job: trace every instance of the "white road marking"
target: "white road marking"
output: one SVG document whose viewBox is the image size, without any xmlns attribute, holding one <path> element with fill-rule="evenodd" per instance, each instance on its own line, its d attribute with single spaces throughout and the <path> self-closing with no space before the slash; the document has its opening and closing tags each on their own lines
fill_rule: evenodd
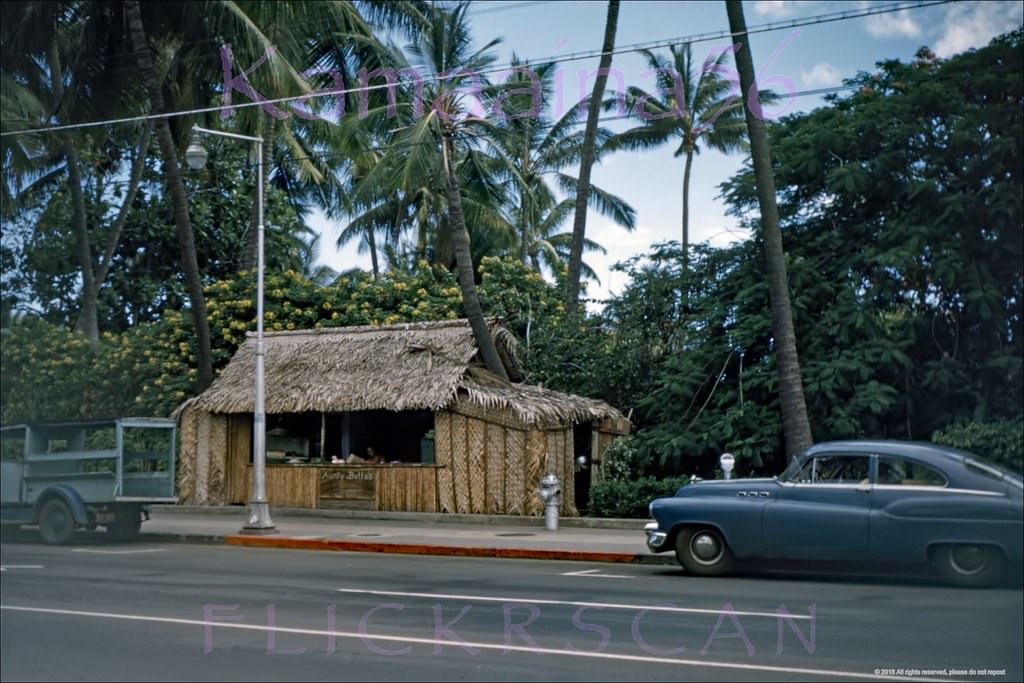
<svg viewBox="0 0 1024 683">
<path fill-rule="evenodd" d="M 670 605 L 654 605 L 564 601 L 545 599 L 520 598 L 408 592 L 352 589 L 338 588 L 337 592 L 395 597 L 408 597 L 479 602 L 523 603 L 539 605 L 563 605 L 567 606 L 651 611 L 656 612 L 711 614 L 719 615 L 724 611 L 719 609 L 675 607 Z M 752 612 L 731 610 L 727 613 L 740 616 L 779 618 L 778 612 Z M 786 618 L 797 620 L 812 620 L 813 616 L 807 615 L 787 614 Z"/>
<path fill-rule="evenodd" d="M 515 652 L 539 655 L 557 655 L 572 657 L 705 668 L 835 677 L 865 680 L 921 681 L 932 683 L 950 683 L 951 678 L 936 678 L 876 675 L 859 671 L 765 665 L 690 659 L 678 659 L 646 655 L 633 655 L 499 644 L 352 632 L 294 628 L 223 622 L 207 620 L 158 617 L 143 615 L 32 607 L 0 604 L 0 610 L 18 612 L 159 623 L 190 626 L 281 633 L 359 640 L 370 646 L 375 642 L 387 642 L 437 646 L 452 646 L 504 652 Z"/>
<path fill-rule="evenodd" d="M 632 579 L 637 577 L 630 575 L 602 574 L 600 569 L 592 569 L 590 570 L 584 570 L 573 572 L 562 573 L 561 576 L 584 576 L 602 578 Z"/>
<path fill-rule="evenodd" d="M 0 572 L 5 572 L 9 569 L 41 569 L 45 567 L 42 565 L 0 565 Z"/>
<path fill-rule="evenodd" d="M 136 549 L 130 550 L 108 550 L 81 548 L 76 548 L 71 551 L 76 552 L 100 554 L 120 555 L 135 554 L 159 552 L 165 552 L 165 548 Z"/>
</svg>

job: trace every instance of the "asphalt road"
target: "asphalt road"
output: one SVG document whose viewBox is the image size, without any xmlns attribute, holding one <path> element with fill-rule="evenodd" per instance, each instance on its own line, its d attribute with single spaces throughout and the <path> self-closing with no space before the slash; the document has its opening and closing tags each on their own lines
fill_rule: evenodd
<svg viewBox="0 0 1024 683">
<path fill-rule="evenodd" d="M 1021 681 L 1024 677 L 1022 654 L 1024 604 L 1019 586 L 967 591 L 914 580 L 797 574 L 698 579 L 672 567 L 318 552 L 174 544 L 86 544 L 55 548 L 31 542 L 0 545 L 0 680 L 203 680 L 396 680 L 421 681 L 628 680 L 799 681 L 883 679 Z"/>
</svg>

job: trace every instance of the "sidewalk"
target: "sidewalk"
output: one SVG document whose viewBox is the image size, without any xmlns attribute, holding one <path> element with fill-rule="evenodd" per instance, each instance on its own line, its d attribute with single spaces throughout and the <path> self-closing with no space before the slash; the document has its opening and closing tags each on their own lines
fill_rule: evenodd
<svg viewBox="0 0 1024 683">
<path fill-rule="evenodd" d="M 241 533 L 249 512 L 246 507 L 153 506 L 150 520 L 143 522 L 140 541 L 169 541 L 299 549 L 532 559 L 574 560 L 596 562 L 675 564 L 673 553 L 654 554 L 647 551 L 642 530 L 646 521 L 578 518 L 561 518 L 558 531 L 547 531 L 543 518 L 484 515 L 465 515 L 326 510 L 270 509 L 276 533 L 256 535 Z"/>
</svg>

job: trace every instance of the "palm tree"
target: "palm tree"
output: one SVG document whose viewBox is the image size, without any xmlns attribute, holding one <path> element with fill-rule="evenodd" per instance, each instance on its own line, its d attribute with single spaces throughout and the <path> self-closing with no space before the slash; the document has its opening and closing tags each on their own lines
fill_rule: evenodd
<svg viewBox="0 0 1024 683">
<path fill-rule="evenodd" d="M 552 122 L 547 107 L 538 107 L 539 103 L 550 103 L 555 70 L 553 63 L 544 64 L 534 70 L 514 56 L 511 74 L 504 83 L 506 92 L 498 93 L 499 100 L 490 104 L 501 112 L 497 125 L 498 134 L 490 138 L 490 143 L 508 170 L 504 175 L 512 185 L 518 201 L 511 211 L 519 235 L 518 256 L 524 263 L 539 269 L 538 254 L 542 253 L 547 264 L 557 271 L 553 257 L 568 259 L 573 234 L 568 232 L 568 243 L 556 230 L 572 214 L 565 206 L 575 207 L 577 179 L 561 170 L 580 162 L 585 132 L 576 130 L 580 119 L 580 107 L 572 107 L 558 122 Z M 629 231 L 635 228 L 635 210 L 621 198 L 591 184 L 588 200 L 589 207 L 610 218 Z M 599 155 L 612 134 L 604 128 L 597 128 L 595 158 Z M 559 201 L 548 179 L 553 180 L 570 198 L 565 201 Z M 584 240 L 586 250 L 602 250 L 593 240 Z M 594 277 L 590 267 L 583 267 L 586 277 Z"/>
<path fill-rule="evenodd" d="M 582 259 L 586 222 L 586 214 L 590 192 L 590 178 L 597 147 L 597 126 L 600 106 L 611 64 L 616 32 L 619 7 L 619 0 L 609 0 L 599 69 L 592 95 L 588 105 L 588 113 L 581 155 L 580 168 L 576 195 L 573 237 L 569 258 L 566 300 L 566 310 L 569 317 L 575 313 L 578 303 Z"/>
<path fill-rule="evenodd" d="M 163 42 L 189 46 L 208 42 L 211 36 L 221 41 L 227 36 L 233 41 L 231 53 L 242 65 L 241 70 L 265 57 L 267 62 L 253 73 L 252 80 L 272 97 L 309 92 L 310 88 L 295 66 L 326 41 L 340 42 L 352 31 L 366 38 L 370 33 L 353 2 L 327 3 L 257 3 L 207 2 L 200 5 L 182 5 L 174 3 L 148 3 L 145 10 L 166 33 L 159 36 Z M 209 349 L 209 336 L 192 228 L 178 166 L 174 137 L 167 119 L 157 119 L 155 126 L 165 167 L 167 186 L 172 199 L 186 281 L 191 301 L 198 345 L 199 376 L 196 388 L 201 391 L 212 378 Z M 153 114 L 167 111 L 163 94 L 165 83 L 155 72 L 152 50 L 137 0 L 129 0 L 124 6 L 131 39 Z M 194 91 L 178 87 L 177 92 L 193 96 L 210 95 L 210 84 L 220 82 L 223 76 L 222 55 L 214 50 L 183 50 L 176 61 L 178 81 L 192 79 Z M 252 107 L 242 116 L 240 126 L 250 132 L 258 131 L 265 139 L 262 169 L 269 174 L 277 129 L 276 120 L 286 114 L 264 102 L 262 117 Z M 319 168 L 300 156 L 299 173 L 303 180 L 320 182 Z M 308 25 L 311 32 L 289 30 L 280 32 L 266 27 Z M 301 147 L 287 129 L 285 139 L 294 148 Z M 249 246 L 243 264 L 252 259 Z"/>
<path fill-rule="evenodd" d="M 27 195 L 48 194 L 50 199 L 59 199 L 64 187 L 71 199 L 71 226 L 75 239 L 75 255 L 82 283 L 77 326 L 93 343 L 99 340 L 98 292 L 105 279 L 129 211 L 140 184 L 149 138 L 149 127 L 143 124 L 123 138 L 118 131 L 103 128 L 99 135 L 66 130 L 55 136 L 26 136 L 3 146 L 4 171 L 11 184 L 4 183 L 5 206 L 20 207 Z M 4 126 L 6 130 L 69 122 L 81 118 L 130 114 L 133 97 L 112 97 L 108 81 L 97 75 L 93 64 L 112 47 L 102 40 L 110 25 L 99 3 L 10 3 L 3 4 L 3 44 Z M 106 146 L 108 152 L 123 145 L 134 148 L 128 185 L 116 215 L 106 230 L 106 245 L 97 264 L 92 242 L 99 234 L 104 213 L 100 209 L 104 172 L 113 173 L 121 167 L 118 153 L 110 154 L 92 175 L 83 159 L 101 154 L 100 148 Z M 97 192 L 86 198 L 84 186 L 88 181 Z"/>
<path fill-rule="evenodd" d="M 277 98 L 308 93 L 315 75 L 338 74 L 346 83 L 351 76 L 350 62 L 356 55 L 372 63 L 374 52 L 382 51 L 369 25 L 353 1 L 324 3 L 286 2 L 226 3 L 222 24 L 248 24 L 248 29 L 240 33 L 231 47 L 231 56 L 239 62 L 239 70 L 268 56 L 267 63 L 249 77 L 255 90 L 267 97 Z M 327 165 L 308 153 L 327 133 L 326 126 L 314 124 L 304 125 L 303 120 L 275 105 L 265 104 L 257 110 L 248 109 L 240 117 L 240 126 L 264 138 L 262 168 L 267 187 L 277 178 L 279 186 L 304 196 L 327 180 Z M 401 27 L 409 3 L 396 2 L 380 7 L 368 6 L 367 10 L 386 28 Z M 254 204 L 241 265 L 244 270 L 255 267 L 257 242 L 257 216 Z M 309 66 L 309 80 L 298 71 L 303 66 Z M 331 77 L 324 83 L 336 87 Z M 285 161 L 289 156 L 297 161 Z M 280 145 L 282 153 L 276 154 Z"/>
<path fill-rule="evenodd" d="M 814 442 L 807 414 L 793 324 L 784 252 L 775 195 L 775 187 L 770 150 L 763 120 L 747 106 L 744 110 L 750 140 L 752 161 L 761 215 L 771 307 L 773 333 L 776 350 L 783 427 L 788 457 L 799 455 Z M 754 69 L 742 6 L 740 0 L 726 0 L 726 7 L 731 31 L 740 45 L 735 56 L 742 92 L 750 92 L 754 84 Z"/>
<path fill-rule="evenodd" d="M 154 123 L 163 162 L 167 189 L 171 197 L 184 275 L 191 305 L 191 313 L 196 336 L 198 372 L 196 390 L 201 393 L 212 381 L 212 360 L 210 335 L 203 292 L 187 198 L 179 167 L 176 146 L 167 118 L 157 118 Z M 157 75 L 138 0 L 127 0 L 124 4 L 125 15 L 138 66 L 148 95 L 151 111 L 156 114 L 166 113 L 161 81 Z"/>
<path fill-rule="evenodd" d="M 571 232 L 556 232 L 559 226 L 572 215 L 575 207 L 575 198 L 567 198 L 545 213 L 540 215 L 529 231 L 529 240 L 527 244 L 528 264 L 539 273 L 544 266 L 554 273 L 561 274 L 567 265 L 573 236 Z M 581 260 L 581 274 L 583 278 L 595 280 L 600 285 L 600 280 L 591 266 Z M 607 250 L 598 243 L 588 238 L 584 242 L 584 251 L 606 254 Z"/>
<path fill-rule="evenodd" d="M 745 149 L 746 129 L 741 98 L 729 97 L 730 82 L 720 75 L 719 70 L 729 52 L 723 51 L 716 57 L 709 57 L 697 73 L 690 43 L 681 47 L 671 46 L 669 58 L 643 50 L 650 70 L 655 73 L 660 98 L 636 87 L 629 88 L 625 100 L 632 115 L 642 118 L 645 122 L 616 136 L 609 143 L 609 149 L 644 150 L 679 141 L 673 156 L 685 158 L 682 186 L 682 230 L 683 280 L 685 284 L 688 267 L 689 231 L 689 191 L 693 159 L 700 152 L 702 143 L 725 154 Z"/>
<path fill-rule="evenodd" d="M 433 5 L 418 17 L 419 36 L 407 49 L 412 59 L 408 61 L 401 51 L 393 50 L 392 61 L 397 68 L 415 68 L 422 82 L 422 98 L 398 104 L 402 119 L 398 122 L 388 120 L 394 131 L 383 161 L 366 175 L 355 193 L 360 201 L 379 198 L 383 187 L 399 193 L 409 202 L 422 188 L 442 187 L 446 203 L 446 221 L 463 300 L 463 307 L 485 365 L 490 372 L 504 380 L 508 378 L 485 320 L 476 287 L 470 236 L 466 224 L 467 211 L 484 222 L 489 220 L 479 202 L 468 201 L 461 184 L 464 179 L 486 183 L 489 163 L 479 151 L 479 138 L 493 133 L 493 126 L 471 112 L 470 91 L 485 85 L 478 74 L 496 59 L 489 51 L 498 41 L 492 41 L 472 52 L 466 13 L 470 3 L 463 2 L 449 9 Z M 384 108 L 372 110 L 369 124 L 381 128 Z"/>
</svg>

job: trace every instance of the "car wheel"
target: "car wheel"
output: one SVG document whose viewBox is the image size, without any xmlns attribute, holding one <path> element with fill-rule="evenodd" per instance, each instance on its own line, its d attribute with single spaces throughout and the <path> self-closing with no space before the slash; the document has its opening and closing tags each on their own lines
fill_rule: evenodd
<svg viewBox="0 0 1024 683">
<path fill-rule="evenodd" d="M 40 534 L 46 543 L 55 544 L 64 544 L 71 540 L 74 534 L 76 525 L 70 509 L 66 503 L 62 500 L 56 498 L 46 502 L 40 510 L 39 523 Z"/>
<path fill-rule="evenodd" d="M 675 547 L 677 560 L 687 572 L 700 576 L 717 576 L 730 572 L 733 566 L 733 557 L 723 537 L 717 530 L 710 528 L 684 528 L 677 534 Z"/>
<path fill-rule="evenodd" d="M 990 585 L 999 579 L 1003 572 L 1004 564 L 1003 557 L 999 550 L 991 546 L 967 544 L 950 544 L 938 548 L 934 554 L 934 560 L 938 569 L 948 582 L 954 585 L 968 587 L 978 587 Z"/>
<path fill-rule="evenodd" d="M 141 512 L 138 508 L 132 507 L 128 507 L 117 510 L 114 521 L 106 526 L 107 534 L 113 539 L 119 541 L 126 541 L 135 539 L 139 535 L 141 524 Z"/>
</svg>

